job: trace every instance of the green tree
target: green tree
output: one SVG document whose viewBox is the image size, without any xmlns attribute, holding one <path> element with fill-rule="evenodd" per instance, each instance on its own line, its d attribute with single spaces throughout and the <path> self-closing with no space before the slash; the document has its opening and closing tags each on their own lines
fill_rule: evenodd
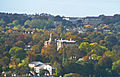
<svg viewBox="0 0 120 77">
<path fill-rule="evenodd" d="M 120 60 L 119 60 L 117 61 L 116 61 L 112 63 L 113 65 L 112 66 L 112 70 L 118 71 L 117 72 L 120 76 Z"/>
<path fill-rule="evenodd" d="M 18 47 L 14 47 L 10 49 L 9 54 L 13 57 L 23 59 L 25 58 L 26 53 L 22 48 Z"/>
<path fill-rule="evenodd" d="M 28 51 L 27 54 L 25 61 L 27 61 L 27 63 L 29 63 L 35 60 L 36 56 L 36 53 L 33 51 Z"/>
<path fill-rule="evenodd" d="M 21 66 L 20 68 L 19 66 L 18 73 L 18 74 L 23 75 L 28 74 L 30 70 L 31 69 L 27 66 Z"/>
<path fill-rule="evenodd" d="M 40 49 L 38 45 L 33 45 L 35 46 L 32 46 L 31 50 L 35 52 L 37 53 L 35 54 L 40 54 Z"/>
<path fill-rule="evenodd" d="M 0 26 L 4 26 L 6 22 L 2 19 L 0 21 Z"/>
<path fill-rule="evenodd" d="M 47 74 L 45 73 L 50 74 L 48 70 L 44 69 L 41 69 L 39 73 L 40 75 L 41 76 Z"/>
<path fill-rule="evenodd" d="M 90 44 L 87 42 L 83 42 L 79 45 L 79 49 L 81 49 L 83 51 L 88 53 L 89 51 L 90 53 L 91 47 L 90 49 Z"/>
<path fill-rule="evenodd" d="M 118 41 L 116 37 L 117 36 L 111 35 L 109 35 L 105 37 L 107 49 L 108 48 L 111 50 L 114 45 L 117 44 L 117 40 Z"/>
<path fill-rule="evenodd" d="M 110 57 L 104 56 L 103 57 L 99 59 L 98 64 L 104 68 L 106 68 L 111 69 L 112 65 L 112 59 Z"/>
<path fill-rule="evenodd" d="M 24 48 L 25 46 L 24 42 L 22 41 L 17 41 L 15 44 L 17 47 Z"/>
<path fill-rule="evenodd" d="M 16 25 L 19 25 L 19 21 L 18 20 L 15 20 L 11 23 L 15 26 Z"/>
<path fill-rule="evenodd" d="M 30 26 L 31 21 L 30 20 L 26 20 L 24 23 L 24 25 L 29 25 Z"/>
<path fill-rule="evenodd" d="M 96 43 L 90 43 L 91 51 L 89 54 L 95 54 L 99 56 L 101 56 L 105 53 L 104 52 L 108 50 L 105 46 L 102 46 Z"/>
<path fill-rule="evenodd" d="M 64 28 L 62 27 L 64 26 L 60 25 L 56 27 L 56 31 L 59 33 L 63 33 Z"/>
<path fill-rule="evenodd" d="M 56 70 L 54 71 L 56 71 L 56 75 L 57 77 L 61 75 L 63 76 L 64 72 L 63 67 L 61 64 L 57 64 Z"/>
<path fill-rule="evenodd" d="M 116 45 L 112 47 L 112 51 L 118 55 L 119 57 L 120 55 L 120 46 L 118 45 Z"/>
<path fill-rule="evenodd" d="M 104 54 L 104 56 L 110 57 L 112 60 L 113 61 L 117 61 L 119 58 L 118 54 L 114 53 L 116 52 L 110 51 L 106 51 Z"/>
</svg>

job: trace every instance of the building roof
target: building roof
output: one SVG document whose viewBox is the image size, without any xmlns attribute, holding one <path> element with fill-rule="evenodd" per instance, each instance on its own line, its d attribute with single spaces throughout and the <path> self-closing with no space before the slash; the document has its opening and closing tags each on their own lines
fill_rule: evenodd
<svg viewBox="0 0 120 77">
<path fill-rule="evenodd" d="M 35 61 L 30 63 L 31 64 L 35 64 L 36 66 L 39 65 L 43 64 L 43 63 L 39 61 Z"/>
<path fill-rule="evenodd" d="M 70 40 L 64 40 L 60 39 L 62 40 L 57 40 L 57 42 L 61 42 L 68 43 L 75 43 L 77 41 L 72 40 L 68 41 Z"/>
<path fill-rule="evenodd" d="M 44 69 L 44 66 L 45 68 L 46 64 L 40 64 L 42 65 L 35 66 L 35 68 Z"/>
</svg>

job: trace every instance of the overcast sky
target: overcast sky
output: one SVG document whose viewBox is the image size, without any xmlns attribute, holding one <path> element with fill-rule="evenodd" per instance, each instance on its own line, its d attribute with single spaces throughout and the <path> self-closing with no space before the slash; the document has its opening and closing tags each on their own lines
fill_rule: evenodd
<svg viewBox="0 0 120 77">
<path fill-rule="evenodd" d="M 0 12 L 18 13 L 24 13 L 31 14 L 40 13 L 38 14 L 43 13 L 48 13 L 53 15 L 70 16 L 77 16 L 81 17 L 86 16 L 97 16 L 101 14 L 110 15 L 116 14 L 120 14 L 120 0 L 0 0 Z"/>
</svg>

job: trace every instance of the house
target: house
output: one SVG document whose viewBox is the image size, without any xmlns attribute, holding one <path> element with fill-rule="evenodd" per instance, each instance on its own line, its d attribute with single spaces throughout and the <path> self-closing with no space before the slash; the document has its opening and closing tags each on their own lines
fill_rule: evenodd
<svg viewBox="0 0 120 77">
<path fill-rule="evenodd" d="M 34 68 L 34 70 L 38 75 L 40 71 L 43 70 L 47 70 L 49 73 L 49 75 L 53 75 L 55 72 L 55 67 L 51 66 L 53 65 L 43 63 L 39 61 L 33 61 L 35 62 L 31 62 L 29 65 L 30 68 Z"/>
<path fill-rule="evenodd" d="M 35 62 L 31 62 L 28 66 L 31 68 L 35 67 L 36 66 L 44 64 L 41 62 L 33 61 Z"/>
</svg>

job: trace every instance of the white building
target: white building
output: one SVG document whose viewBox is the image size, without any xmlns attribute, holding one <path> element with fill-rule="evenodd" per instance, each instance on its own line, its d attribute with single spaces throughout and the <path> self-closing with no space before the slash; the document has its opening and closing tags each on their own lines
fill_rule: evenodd
<svg viewBox="0 0 120 77">
<path fill-rule="evenodd" d="M 32 68 L 36 66 L 44 64 L 41 62 L 34 61 L 36 62 L 32 62 L 28 65 L 31 69 Z"/>
<path fill-rule="evenodd" d="M 35 61 L 37 62 L 31 62 L 29 65 L 30 68 L 34 68 L 34 71 L 39 74 L 40 70 L 44 70 L 42 69 L 47 70 L 49 71 L 49 75 L 53 75 L 54 72 L 55 74 L 55 67 L 52 66 L 48 64 L 43 63 L 38 61 L 39 62 Z"/>
<path fill-rule="evenodd" d="M 76 41 L 69 39 L 71 40 L 64 40 L 60 39 L 62 40 L 57 40 L 57 51 L 61 48 L 65 46 L 63 45 L 73 45 L 77 42 Z"/>
<path fill-rule="evenodd" d="M 73 39 L 67 40 L 62 40 L 64 39 L 59 40 L 55 40 L 57 39 L 53 40 L 52 35 L 51 33 L 50 36 L 50 37 L 48 41 L 45 41 L 44 46 L 47 47 L 47 45 L 54 43 L 56 45 L 57 49 L 57 51 L 65 45 L 72 45 L 76 44 L 76 41 L 72 40 Z"/>
</svg>

